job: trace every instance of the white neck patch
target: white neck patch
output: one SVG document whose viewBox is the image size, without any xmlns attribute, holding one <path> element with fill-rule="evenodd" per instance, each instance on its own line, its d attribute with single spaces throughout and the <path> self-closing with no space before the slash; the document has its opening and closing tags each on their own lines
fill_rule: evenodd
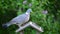
<svg viewBox="0 0 60 34">
<path fill-rule="evenodd" d="M 26 14 L 30 14 L 28 13 L 26 12 Z"/>
</svg>

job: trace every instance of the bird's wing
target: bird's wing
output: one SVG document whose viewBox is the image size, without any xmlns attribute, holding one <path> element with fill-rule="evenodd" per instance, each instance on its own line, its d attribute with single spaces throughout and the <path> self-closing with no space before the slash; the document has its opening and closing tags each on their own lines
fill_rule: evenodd
<svg viewBox="0 0 60 34">
<path fill-rule="evenodd" d="M 18 23 L 23 23 L 29 20 L 29 18 L 27 17 L 30 17 L 25 14 L 21 14 L 23 15 L 20 15 L 12 19 L 10 22 L 14 24 L 15 22 L 15 24 Z"/>
</svg>

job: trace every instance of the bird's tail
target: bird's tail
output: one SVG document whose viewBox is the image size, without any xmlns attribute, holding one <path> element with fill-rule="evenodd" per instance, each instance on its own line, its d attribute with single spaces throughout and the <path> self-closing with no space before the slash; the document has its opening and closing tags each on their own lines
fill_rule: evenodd
<svg viewBox="0 0 60 34">
<path fill-rule="evenodd" d="M 2 27 L 5 28 L 9 27 L 11 24 L 9 21 L 8 23 L 2 24 Z"/>
</svg>

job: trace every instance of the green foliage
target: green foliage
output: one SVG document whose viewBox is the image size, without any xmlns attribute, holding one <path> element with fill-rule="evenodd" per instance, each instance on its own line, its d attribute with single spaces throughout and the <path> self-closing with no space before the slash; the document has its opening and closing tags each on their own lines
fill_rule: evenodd
<svg viewBox="0 0 60 34">
<path fill-rule="evenodd" d="M 6 29 L 2 28 L 2 24 L 7 22 L 10 21 L 10 20 L 18 15 L 22 14 L 23 13 L 29 8 L 33 9 L 32 10 L 31 17 L 30 16 L 30 21 L 34 22 L 40 26 L 43 27 L 44 30 L 45 31 L 39 34 L 59 34 L 60 32 L 60 22 L 59 24 L 60 20 L 60 0 L 25 0 L 27 2 L 24 2 L 24 0 L 4 0 L 0 0 L 0 26 L 1 24 L 0 29 L 0 34 L 20 34 L 18 33 L 13 32 L 19 27 L 17 27 L 14 25 L 12 25 Z M 24 30 L 24 34 L 36 34 L 36 30 L 30 27 L 29 27 Z M 41 13 L 45 10 L 49 11 L 48 12 L 47 14 Z M 29 5 L 30 3 L 31 5 L 32 6 Z"/>
</svg>

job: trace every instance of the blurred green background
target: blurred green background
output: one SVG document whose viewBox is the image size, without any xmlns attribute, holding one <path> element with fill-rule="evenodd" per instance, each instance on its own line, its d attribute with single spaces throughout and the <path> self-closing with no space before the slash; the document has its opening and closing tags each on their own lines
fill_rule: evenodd
<svg viewBox="0 0 60 34">
<path fill-rule="evenodd" d="M 40 34 L 60 34 L 60 0 L 0 0 L 0 34 L 21 34 L 18 32 L 19 33 L 15 33 L 15 30 L 19 28 L 18 27 L 17 25 L 12 25 L 6 29 L 2 28 L 2 24 L 7 22 L 10 21 L 10 20 L 18 15 L 25 13 L 28 8 L 31 8 L 33 12 L 34 13 L 31 13 L 30 21 L 34 22 L 40 26 L 44 29 L 44 32 L 40 32 Z M 37 31 L 34 29 L 30 27 L 28 27 L 24 30 L 24 34 L 36 34 Z M 44 12 L 47 11 L 47 13 Z"/>
</svg>

